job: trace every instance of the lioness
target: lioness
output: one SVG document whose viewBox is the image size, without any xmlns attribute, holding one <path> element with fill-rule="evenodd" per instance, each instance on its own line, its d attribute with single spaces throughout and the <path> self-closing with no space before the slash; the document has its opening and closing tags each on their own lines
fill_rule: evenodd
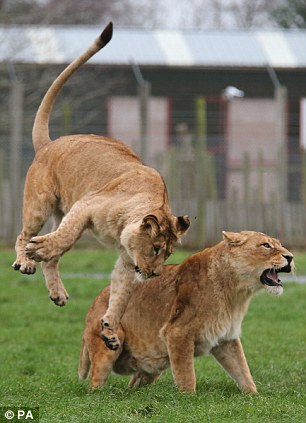
<svg viewBox="0 0 306 423">
<path fill-rule="evenodd" d="M 81 379 L 86 379 L 90 368 L 91 387 L 96 388 L 104 384 L 111 370 L 121 374 L 133 374 L 128 386 L 132 387 L 149 384 L 156 380 L 165 368 L 171 366 L 173 378 L 180 389 L 190 392 L 195 391 L 196 384 L 194 366 L 194 356 L 212 354 L 244 392 L 256 393 L 256 386 L 251 375 L 240 340 L 241 324 L 253 294 L 263 288 L 268 292 L 275 295 L 281 294 L 283 290 L 279 276 L 279 272 L 290 272 L 293 268 L 293 255 L 277 240 L 259 232 L 244 231 L 239 233 L 223 232 L 223 242 L 192 255 L 179 265 L 165 265 L 162 274 L 154 280 L 138 286 L 133 293 L 124 315 L 118 332 L 121 342 L 120 348 L 116 351 L 108 350 L 100 338 L 100 315 L 107 309 L 109 297 L 109 288 L 105 288 L 96 298 L 87 315 L 80 356 L 79 375 Z"/>
<path fill-rule="evenodd" d="M 68 298 L 68 294 L 59 276 L 58 263 L 61 256 L 70 249 L 85 229 L 89 229 L 106 246 L 117 247 L 121 254 L 115 266 L 112 277 L 109 309 L 103 318 L 105 340 L 110 347 L 117 348 L 117 339 L 114 332 L 124 311 L 134 280 L 144 280 L 159 273 L 166 258 L 172 253 L 174 245 L 189 226 L 189 216 L 177 217 L 172 215 L 169 207 L 167 191 L 163 179 L 157 171 L 144 165 L 132 150 L 119 141 L 97 135 L 74 135 L 61 137 L 52 143 L 49 136 L 49 117 L 57 95 L 65 82 L 79 67 L 109 42 L 112 36 L 112 23 L 110 23 L 95 42 L 66 68 L 53 83 L 42 100 L 36 116 L 33 128 L 33 141 L 35 157 L 26 177 L 23 208 L 23 227 L 16 243 L 17 258 L 13 265 L 14 269 L 26 274 L 33 274 L 35 270 L 35 261 L 42 261 L 42 268 L 51 299 L 57 305 L 64 306 Z M 36 236 L 51 214 L 54 219 L 53 233 L 43 236 Z"/>
</svg>

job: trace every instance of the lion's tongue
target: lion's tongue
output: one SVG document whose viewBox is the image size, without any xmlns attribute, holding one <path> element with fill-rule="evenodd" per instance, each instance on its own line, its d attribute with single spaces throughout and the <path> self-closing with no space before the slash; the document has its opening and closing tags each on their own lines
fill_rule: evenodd
<svg viewBox="0 0 306 423">
<path fill-rule="evenodd" d="M 276 282 L 280 281 L 279 280 L 277 273 L 273 270 L 271 270 L 267 273 L 267 277 L 272 280 Z"/>
</svg>

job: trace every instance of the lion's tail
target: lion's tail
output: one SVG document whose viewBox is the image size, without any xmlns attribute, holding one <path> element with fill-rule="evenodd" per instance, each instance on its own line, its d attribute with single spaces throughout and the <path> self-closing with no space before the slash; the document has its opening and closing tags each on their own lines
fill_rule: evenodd
<svg viewBox="0 0 306 423">
<path fill-rule="evenodd" d="M 101 34 L 88 49 L 84 52 L 69 65 L 64 70 L 56 79 L 52 84 L 45 95 L 40 105 L 35 118 L 32 134 L 33 140 L 33 144 L 35 152 L 50 142 L 49 129 L 49 119 L 56 97 L 64 84 L 75 71 L 101 49 L 111 40 L 113 28 L 112 21 L 105 28 Z"/>
<path fill-rule="evenodd" d="M 78 374 L 80 379 L 86 379 L 88 375 L 90 368 L 91 363 L 90 362 L 89 354 L 88 349 L 86 345 L 86 343 L 83 336 L 83 338 L 82 345 L 80 354 L 80 358 L 79 365 Z"/>
</svg>

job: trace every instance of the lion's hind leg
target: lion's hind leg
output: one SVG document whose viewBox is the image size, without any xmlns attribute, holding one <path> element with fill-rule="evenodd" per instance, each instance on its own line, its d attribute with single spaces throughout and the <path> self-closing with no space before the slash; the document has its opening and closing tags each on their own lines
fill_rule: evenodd
<svg viewBox="0 0 306 423">
<path fill-rule="evenodd" d="M 134 373 L 130 380 L 128 384 L 129 388 L 134 388 L 143 386 L 154 383 L 160 376 L 161 373 L 153 374 L 148 373 L 143 371 L 136 371 L 138 372 Z"/>
<path fill-rule="evenodd" d="M 164 330 L 164 334 L 167 345 L 172 374 L 176 384 L 181 390 L 189 392 L 195 392 L 196 386 L 196 380 L 194 366 L 194 340 L 188 331 L 188 324 L 184 327 L 181 325 L 169 324 Z"/>
<path fill-rule="evenodd" d="M 16 255 L 16 259 L 12 266 L 14 270 L 17 270 L 24 274 L 34 274 L 36 270 L 36 265 L 34 259 L 27 256 L 26 253 L 26 245 L 32 237 L 38 234 L 52 213 L 56 199 L 51 190 L 41 190 L 32 183 L 32 179 L 36 180 L 34 166 L 28 173 L 24 194 L 24 200 L 22 216 L 22 223 L 23 225 L 22 230 L 18 237 L 15 245 Z"/>
<path fill-rule="evenodd" d="M 80 355 L 79 365 L 78 372 L 79 378 L 83 380 L 87 378 L 90 368 L 91 362 L 90 364 L 89 352 L 84 337 L 83 337 Z"/>
<path fill-rule="evenodd" d="M 34 274 L 36 271 L 36 265 L 35 261 L 29 258 L 25 254 L 25 247 L 29 239 L 33 236 L 37 234 L 39 230 L 36 233 L 36 229 L 28 231 L 27 228 L 23 228 L 21 233 L 18 235 L 15 246 L 16 258 L 12 266 L 14 270 L 19 271 L 24 274 Z"/>
</svg>

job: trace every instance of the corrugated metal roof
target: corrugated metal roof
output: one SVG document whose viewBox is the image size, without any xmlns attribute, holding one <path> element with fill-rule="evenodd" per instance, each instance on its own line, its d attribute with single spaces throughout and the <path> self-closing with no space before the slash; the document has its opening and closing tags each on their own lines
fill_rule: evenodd
<svg viewBox="0 0 306 423">
<path fill-rule="evenodd" d="M 306 68 L 306 30 L 264 30 L 260 31 L 234 30 L 190 30 L 186 31 L 170 30 L 115 29 L 113 39 L 104 51 L 91 59 L 91 63 L 110 65 L 128 65 L 132 60 L 140 65 L 173 66 L 232 67 L 265 67 L 269 65 L 276 68 Z M 84 50 L 100 33 L 102 28 L 95 26 L 47 26 L 43 27 L 31 26 L 0 26 L 0 61 L 10 61 L 30 63 L 68 63 Z"/>
</svg>

